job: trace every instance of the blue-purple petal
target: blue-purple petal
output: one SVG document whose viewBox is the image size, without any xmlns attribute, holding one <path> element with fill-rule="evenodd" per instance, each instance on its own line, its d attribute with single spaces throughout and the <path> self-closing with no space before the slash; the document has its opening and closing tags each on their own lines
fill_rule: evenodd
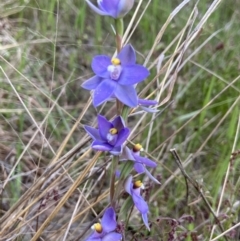
<svg viewBox="0 0 240 241">
<path fill-rule="evenodd" d="M 122 235 L 118 233 L 114 232 L 113 232 L 111 233 L 110 233 L 105 236 L 104 237 L 102 240 L 103 241 L 118 241 L 122 240 Z"/>
<path fill-rule="evenodd" d="M 142 214 L 147 213 L 148 211 L 148 206 L 146 202 L 141 196 L 136 194 L 133 191 L 132 195 L 133 201 L 136 207 L 140 212 Z"/>
<path fill-rule="evenodd" d="M 131 65 L 136 63 L 136 57 L 135 52 L 133 48 L 129 43 L 128 45 L 124 46 L 120 52 L 117 57 L 121 60 L 121 65 L 125 66 L 126 65 Z"/>
<path fill-rule="evenodd" d="M 131 195 L 132 195 L 132 186 L 133 188 L 132 180 L 132 176 L 129 176 L 126 180 L 124 184 L 124 188 L 127 193 Z"/>
<path fill-rule="evenodd" d="M 94 128 L 90 126 L 85 125 L 84 128 L 87 133 L 95 140 L 100 140 L 101 139 L 99 134 L 99 130 Z"/>
<path fill-rule="evenodd" d="M 98 115 L 97 117 L 98 121 L 98 125 L 100 137 L 103 139 L 101 140 L 107 141 L 107 136 L 109 132 L 109 131 L 113 126 L 113 124 L 107 120 L 104 116 Z"/>
<path fill-rule="evenodd" d="M 138 103 L 139 105 L 148 106 L 152 106 L 153 104 L 153 106 L 158 104 L 158 102 L 154 100 L 140 99 L 138 99 Z"/>
<path fill-rule="evenodd" d="M 102 227 L 104 232 L 108 233 L 115 230 L 117 225 L 116 219 L 116 215 L 114 210 L 111 206 L 110 208 L 107 208 L 102 218 L 102 223 L 101 221 Z"/>
<path fill-rule="evenodd" d="M 116 146 L 118 147 L 115 147 L 109 152 L 113 155 L 120 155 L 122 152 L 122 146 Z"/>
<path fill-rule="evenodd" d="M 109 233 L 102 238 L 102 241 L 120 241 L 122 239 L 122 235 L 121 234 L 114 232 L 110 232 L 112 233 Z"/>
<path fill-rule="evenodd" d="M 119 85 L 119 83 L 114 91 L 114 95 L 115 93 L 116 98 L 126 105 L 130 107 L 136 107 L 138 104 L 138 100 L 135 88 L 132 86 L 131 85 L 127 86 Z"/>
<path fill-rule="evenodd" d="M 143 164 L 135 162 L 134 167 L 135 171 L 138 173 L 144 173 L 145 172 L 145 168 L 144 168 Z"/>
<path fill-rule="evenodd" d="M 117 116 L 112 122 L 112 123 L 116 129 L 120 131 L 122 129 L 125 127 L 125 123 L 121 116 Z"/>
<path fill-rule="evenodd" d="M 84 241 L 101 241 L 102 239 L 102 233 L 99 233 L 95 231 Z"/>
<path fill-rule="evenodd" d="M 83 88 L 88 90 L 92 90 L 96 89 L 99 84 L 100 84 L 102 80 L 103 79 L 97 76 L 93 76 L 93 77 L 89 79 L 84 82 L 83 83 L 81 86 Z"/>
<path fill-rule="evenodd" d="M 140 108 L 149 113 L 155 113 L 159 112 L 159 110 L 155 108 L 150 108 L 145 106 L 154 106 L 158 104 L 158 102 L 154 100 L 140 99 L 138 99 L 138 104 L 140 107 Z"/>
<path fill-rule="evenodd" d="M 134 154 L 133 155 L 136 161 L 146 165 L 147 166 L 154 168 L 158 165 L 157 164 L 151 160 L 147 158 L 141 156 L 137 154 L 132 153 Z"/>
<path fill-rule="evenodd" d="M 148 177 L 153 181 L 158 184 L 162 184 L 146 169 L 148 168 L 145 168 L 145 172 Z"/>
<path fill-rule="evenodd" d="M 142 81 L 147 77 L 149 76 L 149 71 L 144 67 L 140 65 L 134 64 L 135 65 L 130 65 L 124 66 L 124 67 L 118 80 L 118 83 L 121 85 L 133 85 L 138 83 Z"/>
<path fill-rule="evenodd" d="M 142 218 L 145 225 L 150 232 L 150 228 L 148 222 L 148 215 L 149 214 L 146 213 L 142 214 Z"/>
<path fill-rule="evenodd" d="M 100 77 L 105 78 L 109 78 L 108 66 L 112 64 L 111 62 L 111 58 L 107 56 L 103 55 L 98 55 L 100 56 L 95 56 L 92 61 L 92 69 L 95 74 Z"/>
<path fill-rule="evenodd" d="M 93 141 L 92 145 L 91 145 L 93 149 L 101 151 L 108 151 L 112 150 L 112 146 L 107 143 L 103 141 L 96 140 L 94 141 Z"/>
<path fill-rule="evenodd" d="M 104 11 L 108 13 L 108 14 L 114 18 L 117 18 L 118 16 L 117 14 L 118 10 L 118 6 L 119 0 L 110 0 L 112 1 L 106 0 L 101 0 L 103 1 L 98 0 L 99 7 Z"/>
<path fill-rule="evenodd" d="M 132 152 L 126 145 L 123 149 L 122 155 L 120 156 L 120 160 L 128 160 L 135 161 L 135 159 L 133 155 L 132 156 Z"/>
<path fill-rule="evenodd" d="M 155 108 L 151 108 L 142 106 L 139 107 L 146 112 L 151 113 L 155 113 L 159 112 L 159 110 Z"/>
<path fill-rule="evenodd" d="M 127 139 L 130 133 L 130 130 L 127 128 L 125 128 L 121 130 L 120 131 L 118 134 L 118 138 L 115 144 L 115 146 L 121 146 Z"/>
<path fill-rule="evenodd" d="M 117 86 L 116 82 L 113 81 L 108 79 L 106 79 L 102 81 L 95 90 L 94 92 L 93 99 L 93 105 L 96 107 L 108 100 L 112 95 L 114 91 L 115 91 Z"/>
<path fill-rule="evenodd" d="M 85 240 L 86 241 L 102 241 L 102 238 L 92 238 L 90 237 Z"/>
<path fill-rule="evenodd" d="M 92 10 L 100 15 L 109 15 L 107 12 L 103 11 L 98 8 L 93 4 L 92 5 L 91 1 L 87 0 L 85 0 L 89 6 Z"/>
</svg>

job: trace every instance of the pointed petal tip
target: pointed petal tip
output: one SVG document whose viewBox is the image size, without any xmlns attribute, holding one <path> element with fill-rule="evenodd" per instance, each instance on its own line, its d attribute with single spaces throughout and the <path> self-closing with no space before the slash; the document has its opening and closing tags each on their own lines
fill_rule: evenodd
<svg viewBox="0 0 240 241">
<path fill-rule="evenodd" d="M 86 125 L 83 126 L 83 127 L 86 132 L 95 140 L 99 140 L 100 138 L 99 134 L 99 130 L 90 126 Z"/>
<path fill-rule="evenodd" d="M 96 13 L 100 15 L 109 15 L 109 14 L 101 10 L 93 4 L 90 2 L 92 1 L 86 0 L 85 1 L 92 10 Z"/>
<path fill-rule="evenodd" d="M 92 77 L 85 81 L 81 84 L 81 87 L 87 90 L 93 90 L 97 88 L 97 87 L 101 82 L 101 78 L 95 75 L 95 76 Z"/>
<path fill-rule="evenodd" d="M 158 113 L 160 110 L 152 108 L 144 107 L 145 106 L 140 106 L 141 109 L 146 112 L 151 113 Z"/>
<path fill-rule="evenodd" d="M 128 44 L 124 46 L 118 55 L 118 57 L 121 61 L 122 65 L 124 65 L 135 64 L 136 62 L 136 56 L 135 51 L 132 45 L 130 44 Z"/>
<path fill-rule="evenodd" d="M 145 172 L 148 177 L 157 184 L 161 185 L 161 183 L 154 177 L 153 176 L 147 169 L 145 166 Z"/>
<path fill-rule="evenodd" d="M 145 214 L 142 214 L 142 218 L 145 225 L 150 232 L 150 228 L 148 222 L 148 218 L 147 213 L 143 213 Z"/>
</svg>

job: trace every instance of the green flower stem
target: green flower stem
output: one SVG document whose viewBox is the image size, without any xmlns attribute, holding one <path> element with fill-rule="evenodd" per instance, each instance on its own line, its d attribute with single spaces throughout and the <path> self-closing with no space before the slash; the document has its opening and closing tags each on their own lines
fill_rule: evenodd
<svg viewBox="0 0 240 241">
<path fill-rule="evenodd" d="M 116 36 L 116 40 L 117 52 L 119 53 L 122 47 L 122 38 L 124 30 L 124 28 L 123 19 L 115 19 L 115 24 Z"/>
<path fill-rule="evenodd" d="M 122 47 L 122 38 L 124 30 L 124 28 L 123 19 L 115 19 L 115 28 L 116 34 L 115 39 L 116 43 L 117 53 L 119 53 Z M 122 114 L 123 104 L 118 100 L 116 100 L 117 115 L 121 115 Z"/>
<path fill-rule="evenodd" d="M 125 105 L 124 104 L 122 111 L 122 117 L 124 120 L 127 125 L 127 120 L 130 108 Z"/>
<path fill-rule="evenodd" d="M 123 103 L 117 99 L 116 100 L 116 105 L 117 111 L 117 115 L 121 115 L 120 116 L 122 115 Z"/>
<path fill-rule="evenodd" d="M 115 195 L 115 181 L 116 171 L 118 164 L 119 160 L 119 156 L 113 156 L 112 158 L 111 169 L 111 173 L 110 190 L 110 199 L 112 207 L 114 208 L 115 206 L 116 201 L 114 197 Z"/>
</svg>

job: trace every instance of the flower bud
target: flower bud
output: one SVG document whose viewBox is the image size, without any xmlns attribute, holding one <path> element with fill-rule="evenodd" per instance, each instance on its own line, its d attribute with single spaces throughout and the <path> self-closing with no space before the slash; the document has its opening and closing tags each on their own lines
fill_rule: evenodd
<svg viewBox="0 0 240 241">
<path fill-rule="evenodd" d="M 118 9 L 118 18 L 120 18 L 124 16 L 132 9 L 134 2 L 134 0 L 119 0 Z"/>
</svg>

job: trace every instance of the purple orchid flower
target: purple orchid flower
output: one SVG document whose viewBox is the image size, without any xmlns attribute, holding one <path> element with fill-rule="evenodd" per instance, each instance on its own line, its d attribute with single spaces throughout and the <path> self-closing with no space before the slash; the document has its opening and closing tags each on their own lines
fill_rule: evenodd
<svg viewBox="0 0 240 241">
<path fill-rule="evenodd" d="M 92 228 L 94 229 L 94 232 L 84 241 L 119 241 L 122 239 L 122 235 L 119 233 L 113 231 L 117 228 L 116 215 L 114 210 L 111 206 L 109 209 L 108 207 L 103 215 L 101 224 L 99 223 L 94 224 Z"/>
<path fill-rule="evenodd" d="M 116 58 L 111 59 L 110 57 L 102 55 L 98 56 L 95 56 L 92 62 L 92 69 L 96 75 L 84 82 L 82 85 L 83 88 L 89 90 L 94 90 L 93 97 L 93 104 L 95 107 L 103 103 L 113 97 L 115 97 L 119 100 L 126 105 L 130 107 L 136 107 L 138 104 L 138 99 L 134 85 L 142 81 L 149 75 L 149 71 L 144 67 L 140 65 L 136 64 L 136 57 L 134 49 L 131 45 L 126 45 L 119 53 Z"/>
<path fill-rule="evenodd" d="M 141 214 L 142 216 L 143 221 L 146 227 L 150 230 L 150 228 L 148 224 L 148 215 L 147 217 L 148 210 L 148 206 L 146 202 L 141 195 L 141 189 L 144 189 L 144 186 L 141 181 L 136 181 L 134 184 L 132 181 L 132 176 L 129 176 L 126 181 L 124 186 L 127 193 L 128 192 L 130 194 L 134 203 L 134 204 Z"/>
<path fill-rule="evenodd" d="M 115 19 L 124 17 L 131 9 L 133 7 L 134 1 L 135 0 L 97 0 L 98 6 L 99 7 L 97 7 L 88 0 L 86 0 L 87 3 L 92 10 L 98 14 L 103 15 L 110 16 Z"/>
<path fill-rule="evenodd" d="M 147 170 L 146 166 L 153 168 L 154 168 L 158 165 L 156 163 L 149 159 L 140 155 L 140 151 L 143 149 L 141 145 L 140 144 L 136 144 L 131 151 L 128 147 L 124 147 L 123 150 L 122 154 L 120 158 L 122 161 L 129 160 L 134 162 L 134 168 L 137 173 L 146 173 L 147 176 L 152 180 L 158 184 L 160 184 L 158 180 L 152 176 L 152 174 Z"/>
<path fill-rule="evenodd" d="M 84 126 L 84 128 L 93 139 L 92 148 L 97 150 L 104 151 L 108 151 L 112 154 L 115 155 L 119 155 L 122 151 L 123 144 L 129 136 L 130 132 L 129 128 L 125 127 L 125 125 L 124 121 L 121 116 L 117 116 L 112 122 L 108 121 L 104 116 L 99 115 L 97 116 L 98 122 L 98 129 L 93 128 L 89 126 Z"/>
</svg>

